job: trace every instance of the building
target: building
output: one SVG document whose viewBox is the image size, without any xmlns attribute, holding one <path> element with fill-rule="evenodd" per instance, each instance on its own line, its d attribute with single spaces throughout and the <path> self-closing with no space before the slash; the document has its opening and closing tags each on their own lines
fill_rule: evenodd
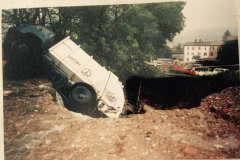
<svg viewBox="0 0 240 160">
<path fill-rule="evenodd" d="M 183 59 L 184 55 L 182 50 L 172 50 L 172 58 L 178 60 L 182 60 L 183 62 Z"/>
<path fill-rule="evenodd" d="M 223 41 L 215 42 L 202 42 L 201 39 L 199 41 L 195 40 L 195 42 L 189 42 L 185 43 L 183 47 L 184 55 L 184 62 L 196 62 L 196 60 L 200 58 L 207 59 L 211 59 L 215 60 L 216 59 L 218 50 L 220 46 L 224 44 L 224 42 Z"/>
</svg>

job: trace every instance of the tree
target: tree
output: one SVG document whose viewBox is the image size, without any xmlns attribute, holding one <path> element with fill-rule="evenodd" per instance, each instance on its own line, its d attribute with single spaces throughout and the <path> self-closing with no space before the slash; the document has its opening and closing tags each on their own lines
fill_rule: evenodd
<svg viewBox="0 0 240 160">
<path fill-rule="evenodd" d="M 225 30 L 223 37 L 222 38 L 225 43 L 227 38 L 229 36 L 231 36 L 231 34 L 229 30 L 227 30 L 226 32 Z"/>
<path fill-rule="evenodd" d="M 221 64 L 227 65 L 232 64 L 237 64 L 239 63 L 238 52 L 238 40 L 233 40 L 235 41 L 228 41 L 219 48 L 218 53 L 217 60 L 219 60 Z"/>
<path fill-rule="evenodd" d="M 3 24 L 7 24 L 11 26 L 16 26 L 26 24 L 39 24 L 47 26 L 59 37 L 55 39 L 59 40 L 66 36 L 70 36 L 77 43 L 89 54 L 93 56 L 101 65 L 105 66 L 116 74 L 123 80 L 128 77 L 134 75 L 140 75 L 151 76 L 157 72 L 153 71 L 152 67 L 148 67 L 145 61 L 153 57 L 160 58 L 171 58 L 171 49 L 166 45 L 166 41 L 172 41 L 176 34 L 183 30 L 185 18 L 182 12 L 186 2 L 170 2 L 168 3 L 147 4 L 135 5 L 121 5 L 99 6 L 89 6 L 65 8 L 46 8 L 28 9 L 4 10 L 3 16 Z"/>
<path fill-rule="evenodd" d="M 182 50 L 182 46 L 183 45 L 179 44 L 175 46 L 174 45 L 173 49 L 180 50 Z"/>
</svg>

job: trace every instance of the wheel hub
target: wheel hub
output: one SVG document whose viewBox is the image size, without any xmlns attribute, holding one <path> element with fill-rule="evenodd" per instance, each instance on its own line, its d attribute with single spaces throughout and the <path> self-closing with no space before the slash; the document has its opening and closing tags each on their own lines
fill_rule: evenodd
<svg viewBox="0 0 240 160">
<path fill-rule="evenodd" d="M 82 92 L 81 92 L 79 94 L 78 92 L 78 97 L 80 100 L 84 100 L 88 98 L 87 97 L 86 93 Z"/>
<path fill-rule="evenodd" d="M 84 88 L 77 88 L 75 94 L 76 92 L 76 97 L 81 101 L 87 101 L 88 100 L 90 95 L 88 93 Z"/>
</svg>

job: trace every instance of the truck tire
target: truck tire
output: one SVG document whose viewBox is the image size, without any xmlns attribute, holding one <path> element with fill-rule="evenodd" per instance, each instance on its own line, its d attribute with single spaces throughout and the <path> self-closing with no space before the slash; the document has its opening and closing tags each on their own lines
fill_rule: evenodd
<svg viewBox="0 0 240 160">
<path fill-rule="evenodd" d="M 97 100 L 96 99 L 96 93 L 94 89 L 89 85 L 85 83 L 77 83 L 75 84 L 74 84 L 69 94 L 69 97 L 68 97 L 70 104 L 70 109 L 74 111 L 83 113 L 88 114 L 88 112 L 91 112 L 96 109 Z"/>
</svg>

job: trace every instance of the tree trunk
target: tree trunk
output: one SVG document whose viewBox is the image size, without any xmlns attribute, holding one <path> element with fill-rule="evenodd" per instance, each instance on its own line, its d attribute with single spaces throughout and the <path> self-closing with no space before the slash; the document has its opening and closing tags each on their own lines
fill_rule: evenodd
<svg viewBox="0 0 240 160">
<path fill-rule="evenodd" d="M 52 21 L 49 9 L 47 9 L 48 16 L 49 18 L 49 22 L 51 26 L 52 22 Z"/>
<path fill-rule="evenodd" d="M 37 15 L 37 16 L 39 20 L 39 24 L 42 24 L 40 13 L 40 9 L 36 9 L 38 10 Z"/>
<path fill-rule="evenodd" d="M 39 9 L 37 7 L 35 10 L 35 13 L 33 17 L 31 22 L 32 24 L 36 24 L 36 20 L 37 20 L 39 13 Z"/>
<path fill-rule="evenodd" d="M 71 38 L 72 30 L 72 20 L 70 18 L 70 33 L 69 34 Z"/>
<path fill-rule="evenodd" d="M 61 9 L 60 7 L 59 10 L 58 14 L 59 18 L 58 25 L 59 25 L 58 30 L 61 36 L 62 34 L 62 26 L 61 28 L 62 24 L 62 20 Z"/>
<path fill-rule="evenodd" d="M 46 22 L 46 20 L 45 22 L 46 18 L 46 9 L 44 8 L 40 9 L 42 10 L 42 23 L 41 23 L 44 27 Z"/>
<path fill-rule="evenodd" d="M 59 7 L 58 17 L 59 15 L 59 21 L 57 21 L 61 23 L 61 9 Z"/>
<path fill-rule="evenodd" d="M 21 25 L 20 24 L 18 16 L 18 10 L 17 9 L 13 9 L 13 13 L 14 13 L 13 17 L 14 17 L 15 24 L 17 27 Z"/>
<path fill-rule="evenodd" d="M 23 25 L 24 24 L 23 13 L 23 9 L 19 9 L 19 17 L 20 25 Z"/>
<path fill-rule="evenodd" d="M 26 19 L 26 21 L 29 25 L 29 15 L 26 9 L 23 9 L 23 14 L 24 12 Z"/>
</svg>

